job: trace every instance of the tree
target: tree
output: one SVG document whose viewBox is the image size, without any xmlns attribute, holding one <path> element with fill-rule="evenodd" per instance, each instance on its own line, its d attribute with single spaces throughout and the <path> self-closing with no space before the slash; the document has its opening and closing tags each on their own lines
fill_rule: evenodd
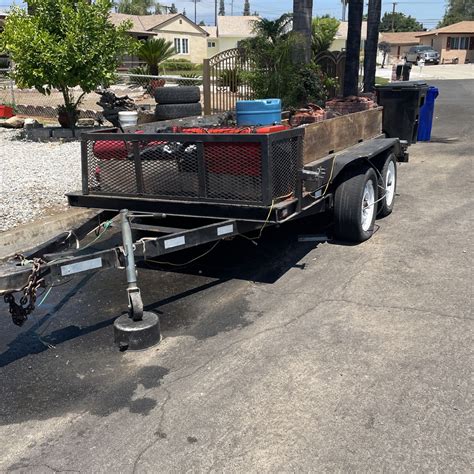
<svg viewBox="0 0 474 474">
<path fill-rule="evenodd" d="M 175 50 L 173 44 L 163 38 L 155 38 L 145 41 L 143 41 L 138 50 L 137 56 L 147 64 L 149 75 L 159 75 L 159 64 L 164 61 L 170 58 L 175 54 Z"/>
<path fill-rule="evenodd" d="M 244 5 L 243 16 L 250 16 L 250 4 L 249 0 L 245 0 Z"/>
<path fill-rule="evenodd" d="M 299 34 L 290 30 L 292 15 L 286 14 L 276 20 L 260 19 L 255 21 L 254 28 L 255 36 L 241 41 L 238 46 L 244 56 L 253 66 L 250 71 L 229 70 L 235 74 L 239 72 L 241 76 L 245 76 L 256 98 L 280 97 L 285 107 L 300 107 L 312 103 L 318 103 L 323 104 L 327 97 L 326 79 L 317 65 L 311 62 L 304 64 L 298 63 L 293 60 L 293 52 L 295 44 L 299 42 Z"/>
<path fill-rule="evenodd" d="M 162 9 L 159 3 L 154 0 L 119 0 L 116 4 L 118 13 L 121 13 L 135 15 L 139 15 L 160 14 L 162 13 Z"/>
<path fill-rule="evenodd" d="M 170 8 L 169 9 L 169 13 L 172 14 L 177 14 L 178 12 L 178 10 L 175 4 L 176 3 L 172 3 Z"/>
<path fill-rule="evenodd" d="M 382 63 L 381 67 L 384 68 L 385 64 L 386 57 L 391 51 L 391 45 L 387 42 L 383 41 L 379 43 L 378 48 L 381 53 L 382 51 L 383 56 Z"/>
<path fill-rule="evenodd" d="M 187 17 L 186 9 L 184 8 L 182 12 L 182 15 L 186 17 Z"/>
<path fill-rule="evenodd" d="M 299 36 L 299 41 L 295 44 L 293 52 L 293 60 L 297 63 L 307 63 L 311 60 L 312 48 L 312 18 L 313 0 L 293 0 L 293 32 Z"/>
<path fill-rule="evenodd" d="M 225 16 L 225 5 L 224 0 L 220 0 L 219 6 L 219 10 L 218 15 L 221 16 Z"/>
<path fill-rule="evenodd" d="M 368 8 L 367 31 L 367 38 L 365 43 L 364 62 L 364 92 L 373 92 L 375 85 L 377 49 L 378 45 L 379 29 L 381 14 L 382 0 L 369 0 Z"/>
<path fill-rule="evenodd" d="M 204 20 L 201 20 L 198 25 L 201 26 L 206 26 L 206 22 L 205 24 Z"/>
<path fill-rule="evenodd" d="M 275 45 L 280 40 L 288 33 L 290 25 L 292 21 L 292 15 L 288 14 L 284 14 L 275 20 L 271 20 L 264 18 L 262 18 L 256 21 L 253 29 L 257 36 L 271 42 Z"/>
<path fill-rule="evenodd" d="M 384 32 L 392 32 L 392 18 L 393 20 L 393 31 L 398 32 L 421 31 L 423 30 L 423 25 L 414 18 L 409 15 L 397 12 L 395 14 L 386 12 L 382 18 L 379 31 Z"/>
<path fill-rule="evenodd" d="M 471 0 L 448 0 L 447 7 L 444 15 L 442 21 L 438 24 L 438 28 L 444 27 L 458 22 L 467 20 L 472 22 L 474 19 L 474 2 Z"/>
<path fill-rule="evenodd" d="M 337 19 L 329 16 L 329 14 L 321 17 L 317 17 L 312 20 L 312 53 L 314 58 L 318 53 L 329 50 L 338 30 L 340 23 Z"/>
<path fill-rule="evenodd" d="M 349 5 L 348 30 L 346 52 L 347 56 L 346 57 L 343 94 L 345 97 L 358 95 L 358 79 L 360 59 L 361 32 L 362 24 L 362 20 L 364 4 L 363 0 L 352 0 Z"/>
<path fill-rule="evenodd" d="M 78 114 L 77 109 L 85 94 L 93 91 L 99 86 L 108 86 L 111 82 L 124 54 L 135 50 L 135 41 L 126 33 L 132 23 L 125 22 L 116 28 L 109 20 L 113 2 L 109 0 L 98 0 L 90 3 L 85 0 L 30 0 L 35 13 L 31 15 L 19 8 L 12 8 L 5 22 L 4 31 L 0 37 L 0 50 L 7 51 L 15 65 L 12 73 L 15 80 L 21 88 L 33 88 L 48 96 L 54 88 L 62 92 L 64 103 L 61 110 L 68 114 L 70 126 L 74 129 Z M 75 94 L 74 87 L 79 87 L 81 91 Z"/>
</svg>

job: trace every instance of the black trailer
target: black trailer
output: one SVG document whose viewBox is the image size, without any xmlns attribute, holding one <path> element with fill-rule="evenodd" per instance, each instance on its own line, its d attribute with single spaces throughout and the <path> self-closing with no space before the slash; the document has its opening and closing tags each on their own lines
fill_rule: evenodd
<svg viewBox="0 0 474 474">
<path fill-rule="evenodd" d="M 148 124 L 140 130 L 132 129 L 125 132 L 116 129 L 81 135 L 82 190 L 68 194 L 69 205 L 99 210 L 97 215 L 89 221 L 22 255 L 20 260 L 13 258 L 0 267 L 0 291 L 9 305 L 14 324 L 22 325 L 35 306 L 36 289 L 75 275 L 110 268 L 126 269 L 129 311 L 115 320 L 115 341 L 121 348 L 140 349 L 156 344 L 160 338 L 158 316 L 144 311 L 137 279 L 136 262 L 240 235 L 257 240 L 266 227 L 282 224 L 298 218 L 331 212 L 334 222 L 334 237 L 343 241 L 361 242 L 371 237 L 376 217 L 391 214 L 394 205 L 398 163 L 408 161 L 407 143 L 395 138 L 387 138 L 381 131 L 382 109 L 374 109 L 305 126 L 268 133 L 188 133 L 164 130 L 162 125 Z M 90 244 L 80 247 L 79 243 L 95 229 L 98 238 L 111 227 L 121 233 L 121 242 L 97 252 Z M 15 299 L 14 292 L 20 292 L 20 300 Z"/>
</svg>

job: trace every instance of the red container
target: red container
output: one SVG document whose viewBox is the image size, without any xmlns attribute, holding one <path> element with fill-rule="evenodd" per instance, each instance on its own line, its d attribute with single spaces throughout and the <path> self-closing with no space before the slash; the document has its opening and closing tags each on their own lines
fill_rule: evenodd
<svg viewBox="0 0 474 474">
<path fill-rule="evenodd" d="M 5 118 L 7 119 L 13 117 L 15 114 L 13 108 L 5 105 L 0 105 L 0 118 Z"/>
<path fill-rule="evenodd" d="M 211 173 L 218 174 L 224 174 L 236 176 L 252 176 L 256 177 L 261 176 L 262 171 L 261 164 L 261 147 L 260 143 L 250 142 L 247 143 L 243 142 L 236 143 L 232 142 L 216 143 L 210 143 L 206 142 L 204 145 L 204 152 L 207 170 Z M 249 134 L 253 133 L 264 134 L 280 132 L 291 128 L 285 125 L 274 125 L 272 126 L 255 127 L 223 128 L 185 128 L 177 131 L 181 133 L 198 134 Z"/>
</svg>

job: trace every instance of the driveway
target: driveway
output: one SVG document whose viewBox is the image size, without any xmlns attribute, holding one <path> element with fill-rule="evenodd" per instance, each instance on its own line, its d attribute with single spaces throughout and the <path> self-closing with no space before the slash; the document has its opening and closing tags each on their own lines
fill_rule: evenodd
<svg viewBox="0 0 474 474">
<path fill-rule="evenodd" d="M 410 80 L 423 80 L 427 81 L 440 80 L 455 80 L 474 79 L 474 64 L 448 64 L 444 65 L 426 65 L 422 68 L 413 64 L 410 76 Z M 377 76 L 391 79 L 392 73 L 392 66 L 390 65 L 386 67 L 377 69 Z"/>
<path fill-rule="evenodd" d="M 433 84 L 440 88 L 432 142 L 411 147 L 411 163 L 399 167 L 399 195 L 394 214 L 378 222 L 378 231 L 369 242 L 355 246 L 298 242 L 298 235 L 321 231 L 314 219 L 267 231 L 257 247 L 243 238 L 221 243 L 214 251 L 191 266 L 163 273 L 143 268 L 139 276 L 146 305 L 160 314 L 164 339 L 158 347 L 139 353 L 119 353 L 112 347 L 112 321 L 126 307 L 123 273 L 111 272 L 78 279 L 53 290 L 44 304 L 22 329 L 11 325 L 5 306 L 0 309 L 4 328 L 0 336 L 0 431 L 1 445 L 0 469 L 21 472 L 136 472 L 419 471 L 470 472 L 473 460 L 472 405 L 472 259 L 473 211 L 472 188 L 472 105 L 474 101 L 474 81 L 445 81 Z M 189 259 L 189 255 L 176 255 L 175 263 Z"/>
</svg>

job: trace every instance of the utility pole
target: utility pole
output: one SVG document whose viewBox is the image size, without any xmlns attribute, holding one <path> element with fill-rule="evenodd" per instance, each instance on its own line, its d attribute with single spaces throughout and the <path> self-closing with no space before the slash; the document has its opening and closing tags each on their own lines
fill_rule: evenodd
<svg viewBox="0 0 474 474">
<path fill-rule="evenodd" d="M 234 0 L 231 0 L 231 16 L 233 16 L 234 8 Z"/>
<path fill-rule="evenodd" d="M 215 26 L 217 27 L 218 10 L 218 0 L 215 0 Z"/>
<path fill-rule="evenodd" d="M 393 33 L 395 30 L 395 16 L 397 3 L 395 2 L 393 2 L 392 19 L 392 25 L 391 27 Z"/>
</svg>

